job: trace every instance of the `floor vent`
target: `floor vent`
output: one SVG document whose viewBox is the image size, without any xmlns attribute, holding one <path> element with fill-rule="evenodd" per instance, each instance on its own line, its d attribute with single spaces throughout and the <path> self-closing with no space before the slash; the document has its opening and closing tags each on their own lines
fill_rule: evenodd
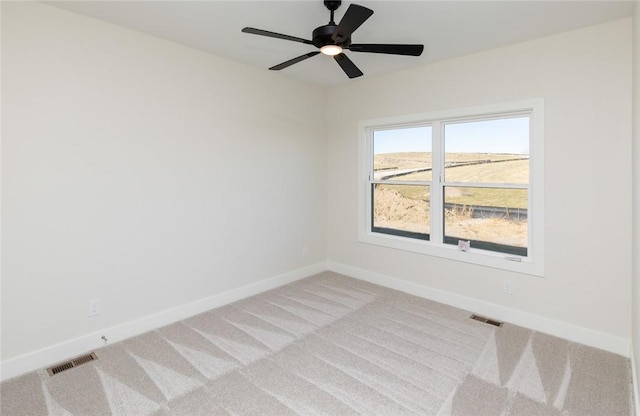
<svg viewBox="0 0 640 416">
<path fill-rule="evenodd" d="M 485 323 L 499 327 L 502 327 L 504 323 L 488 318 L 478 315 L 473 314 L 470 318 L 477 321 L 484 323 Z"/>
<path fill-rule="evenodd" d="M 92 361 L 97 360 L 97 356 L 93 351 L 92 353 L 85 355 L 76 358 L 49 368 L 47 370 L 50 376 L 52 376 L 59 373 L 70 369 L 85 363 Z"/>
</svg>

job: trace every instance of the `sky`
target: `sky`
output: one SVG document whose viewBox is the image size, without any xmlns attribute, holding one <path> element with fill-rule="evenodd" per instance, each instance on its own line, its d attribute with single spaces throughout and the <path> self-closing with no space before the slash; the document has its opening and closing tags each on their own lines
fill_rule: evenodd
<svg viewBox="0 0 640 416">
<path fill-rule="evenodd" d="M 505 118 L 504 119 L 449 123 L 445 124 L 445 152 L 494 153 L 529 154 L 529 117 Z M 374 154 L 401 152 L 431 152 L 431 126 L 426 126 L 374 131 Z"/>
</svg>

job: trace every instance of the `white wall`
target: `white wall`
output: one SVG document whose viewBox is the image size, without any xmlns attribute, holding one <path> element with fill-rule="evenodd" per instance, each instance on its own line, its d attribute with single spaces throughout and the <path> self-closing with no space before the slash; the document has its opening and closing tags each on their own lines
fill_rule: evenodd
<svg viewBox="0 0 640 416">
<path fill-rule="evenodd" d="M 633 17 L 633 255 L 633 291 L 632 340 L 634 351 L 636 378 L 636 403 L 637 411 L 640 411 L 640 399 L 638 395 L 640 391 L 637 384 L 640 379 L 640 337 L 640 2 L 636 2 Z"/>
<path fill-rule="evenodd" d="M 8 359 L 97 331 L 326 260 L 326 132 L 321 118 L 327 95 L 322 89 L 284 78 L 281 74 L 252 68 L 168 42 L 38 3 L 2 2 L 2 205 L 2 360 Z M 88 299 L 101 298 L 102 315 L 87 318 Z M 302 247 L 308 247 L 309 257 L 302 258 Z"/>
<path fill-rule="evenodd" d="M 625 354 L 630 337 L 631 297 L 631 108 L 631 18 L 608 23 L 376 78 L 366 78 L 329 90 L 329 141 L 328 162 L 329 212 L 328 255 L 330 263 L 393 278 L 544 318 L 612 336 L 622 342 Z M 527 99 L 539 97 L 545 99 L 545 270 L 545 277 L 541 278 L 357 242 L 358 206 L 358 121 L 377 118 Z M 509 296 L 502 293 L 502 279 L 512 279 L 514 294 Z"/>
</svg>

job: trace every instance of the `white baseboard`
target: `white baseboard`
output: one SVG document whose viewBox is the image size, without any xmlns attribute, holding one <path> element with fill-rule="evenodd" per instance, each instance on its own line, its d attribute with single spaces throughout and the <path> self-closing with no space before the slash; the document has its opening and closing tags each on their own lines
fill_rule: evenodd
<svg viewBox="0 0 640 416">
<path fill-rule="evenodd" d="M 421 285 L 373 272 L 333 262 L 322 262 L 212 296 L 187 304 L 95 332 L 0 362 L 0 380 L 6 380 L 56 363 L 104 346 L 101 336 L 105 335 L 111 344 L 230 303 L 313 275 L 328 270 L 348 276 L 477 313 L 569 340 L 616 353 L 632 359 L 632 366 L 635 371 L 638 365 L 635 361 L 627 339 L 531 314 L 499 305 Z M 640 416 L 638 380 L 634 378 L 636 414 Z"/>
<path fill-rule="evenodd" d="M 109 344 L 120 341 L 207 311 L 281 286 L 327 270 L 325 261 L 302 268 L 221 293 L 184 305 L 170 309 L 98 331 L 54 345 L 24 354 L 1 362 L 0 367 L 0 380 L 6 380 L 74 357 L 95 349 L 105 346 L 105 342 L 100 338 L 104 335 L 108 339 Z"/>
<path fill-rule="evenodd" d="M 382 286 L 397 290 L 476 313 L 565 339 L 618 354 L 626 357 L 630 357 L 629 344 L 629 339 L 577 326 L 514 309 L 472 298 L 421 285 L 392 277 L 334 262 L 327 262 L 328 270 Z"/>
</svg>

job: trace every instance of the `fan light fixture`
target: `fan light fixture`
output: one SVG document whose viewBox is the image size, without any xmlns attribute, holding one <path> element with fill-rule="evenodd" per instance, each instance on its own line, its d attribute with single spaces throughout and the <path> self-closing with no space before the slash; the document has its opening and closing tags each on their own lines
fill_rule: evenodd
<svg viewBox="0 0 640 416">
<path fill-rule="evenodd" d="M 339 54 L 343 52 L 343 48 L 337 45 L 329 44 L 330 45 L 325 45 L 320 48 L 320 52 L 326 55 L 330 56 L 334 56 Z"/>
</svg>

